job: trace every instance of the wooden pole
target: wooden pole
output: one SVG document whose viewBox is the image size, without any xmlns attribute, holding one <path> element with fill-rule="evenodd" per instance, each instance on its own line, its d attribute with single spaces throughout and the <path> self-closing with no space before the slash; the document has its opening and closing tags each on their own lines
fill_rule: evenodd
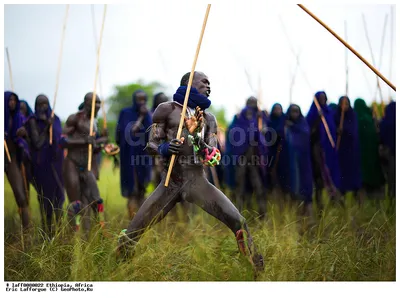
<svg viewBox="0 0 400 298">
<path fill-rule="evenodd" d="M 344 104 L 343 103 L 343 99 L 342 102 L 340 106 L 341 108 L 341 114 L 339 127 L 342 132 L 343 127 L 344 117 L 344 107 L 343 109 Z M 338 137 L 337 142 L 336 150 L 338 151 L 340 146 L 341 138 L 341 132 Z"/>
<path fill-rule="evenodd" d="M 345 51 L 345 63 L 346 81 L 345 92 L 346 96 L 348 96 L 349 90 L 349 83 L 348 85 L 349 77 L 348 60 L 348 52 L 346 48 Z M 347 23 L 345 20 L 344 24 L 345 32 L 345 38 L 346 42 L 348 40 L 347 33 Z"/>
<path fill-rule="evenodd" d="M 376 62 L 372 47 L 369 36 L 366 21 L 364 14 L 362 15 L 364 28 L 365 29 L 365 33 L 369 48 L 370 51 L 373 64 L 376 65 Z M 380 54 L 380 60 L 378 66 L 381 67 L 382 60 L 383 48 L 385 37 L 386 27 L 388 15 L 386 15 L 385 18 L 381 43 Z M 377 91 L 379 91 L 380 98 L 381 100 L 381 104 L 383 104 L 383 98 L 382 89 L 380 85 L 379 77 L 378 76 L 376 77 L 377 81 L 377 88 L 375 94 L 375 98 L 376 96 Z"/>
<path fill-rule="evenodd" d="M 14 92 L 14 86 L 13 81 L 12 70 L 11 65 L 10 58 L 8 50 L 8 47 L 6 47 L 6 51 L 7 59 L 8 63 L 9 73 L 11 88 L 12 92 Z M 9 163 L 11 163 L 11 159 L 8 147 L 6 140 L 4 140 L 4 146 Z"/>
<path fill-rule="evenodd" d="M 6 52 L 8 64 L 9 72 L 10 81 L 11 89 L 14 93 L 14 86 L 13 81 L 12 70 L 11 65 L 10 58 L 8 50 L 8 47 L 6 47 Z"/>
<path fill-rule="evenodd" d="M 389 73 L 389 79 L 392 79 L 392 74 L 393 56 L 393 49 L 394 31 L 395 20 L 394 17 L 394 10 L 395 6 L 393 4 L 391 7 L 391 28 L 390 33 L 391 31 L 390 44 L 390 54 Z M 391 91 L 389 87 L 388 89 L 389 101 L 391 101 Z"/>
<path fill-rule="evenodd" d="M 101 48 L 103 34 L 106 15 L 107 8 L 107 4 L 105 4 L 104 7 L 103 17 L 101 30 L 100 34 L 100 38 L 97 50 L 97 59 L 95 75 L 94 87 L 92 101 L 91 113 L 90 126 L 90 134 L 88 135 L 92 136 L 93 135 L 94 115 L 95 109 L 96 95 L 97 81 L 99 69 L 100 50 Z M 92 144 L 88 144 L 88 171 L 91 171 L 92 157 Z"/>
<path fill-rule="evenodd" d="M 299 67 L 299 62 L 300 50 L 299 52 L 296 56 L 296 64 L 294 72 L 291 75 L 291 79 L 289 93 L 289 104 L 292 104 L 293 102 L 292 98 L 294 83 L 295 85 L 295 80 L 297 75 L 297 71 Z"/>
<path fill-rule="evenodd" d="M 204 19 L 202 28 L 195 55 L 190 75 L 186 93 L 183 106 L 179 125 L 177 134 L 176 139 L 180 140 L 184 119 L 186 114 L 187 104 L 188 100 L 193 79 L 195 69 L 200 49 L 204 33 L 206 26 L 211 4 L 208 4 L 206 12 Z M 174 164 L 176 156 L 177 155 L 172 155 L 169 166 L 164 186 L 168 188 L 170 178 Z"/>
<path fill-rule="evenodd" d="M 6 152 L 7 158 L 9 163 L 11 163 L 11 159 L 8 147 L 5 139 L 4 141 L 4 147 Z"/>
<path fill-rule="evenodd" d="M 262 114 L 262 99 L 261 76 L 259 75 L 258 89 L 258 93 L 259 109 L 258 107 L 259 112 L 261 112 L 259 116 L 258 117 L 258 128 L 261 133 L 262 128 L 263 124 L 262 126 L 263 119 Z"/>
<path fill-rule="evenodd" d="M 301 4 L 297 4 L 297 5 L 324 27 L 327 30 L 333 35 L 344 45 L 351 51 L 363 62 L 377 75 L 387 84 L 395 91 L 396 91 L 396 86 L 395 86 L 385 77 L 372 65 L 364 58 L 352 47 L 337 34 L 325 24 L 317 17 Z"/>
<path fill-rule="evenodd" d="M 287 32 L 286 28 L 282 19 L 280 15 L 279 17 L 280 21 L 282 28 L 282 29 L 287 40 L 289 45 L 289 47 L 293 55 L 296 59 L 296 64 L 300 70 L 304 79 L 306 82 L 310 90 L 313 91 L 314 89 L 311 85 L 308 79 L 306 74 L 301 67 L 299 58 L 299 54 L 297 53 L 296 52 L 289 36 Z"/>
<path fill-rule="evenodd" d="M 348 96 L 348 86 L 349 88 L 348 81 L 348 77 L 349 79 L 348 72 L 348 59 L 347 50 L 345 47 L 345 66 L 346 78 L 346 82 L 345 95 Z M 340 106 L 341 108 L 341 115 L 340 119 L 339 128 L 340 132 L 342 132 L 344 119 L 344 110 L 343 105 L 344 107 L 343 100 Z M 338 135 L 336 148 L 337 152 L 339 149 L 342 135 L 341 133 Z M 348 40 L 347 33 L 347 23 L 345 20 L 344 24 L 345 34 L 345 38 L 346 42 Z"/>
<path fill-rule="evenodd" d="M 61 41 L 60 51 L 59 53 L 58 66 L 56 78 L 56 83 L 55 92 L 54 96 L 52 109 L 51 118 L 54 117 L 56 101 L 58 92 L 59 80 L 61 68 L 62 60 L 63 48 L 65 37 L 66 26 L 68 17 L 69 8 L 69 4 L 67 4 L 64 19 L 62 34 Z M 53 133 L 53 127 L 51 124 L 49 131 L 49 141 L 50 145 L 52 145 Z"/>
<path fill-rule="evenodd" d="M 329 128 L 329 127 L 323 114 L 320 106 L 318 101 L 314 95 L 314 102 L 317 108 L 321 115 L 321 119 L 323 123 L 324 127 L 329 139 L 331 144 L 333 148 L 335 148 L 335 144 L 330 131 Z"/>
<path fill-rule="evenodd" d="M 96 50 L 98 46 L 97 33 L 95 21 L 95 17 L 94 4 L 92 4 L 91 7 L 91 13 L 92 21 L 93 33 L 95 44 L 95 45 Z M 101 99 L 101 106 L 103 117 L 103 129 L 107 129 L 107 122 L 105 108 L 104 106 L 105 104 L 104 98 L 102 101 Z M 100 66 L 99 67 L 98 76 L 99 82 L 100 98 L 104 97 L 103 96 L 102 83 L 101 77 L 101 73 Z"/>
</svg>

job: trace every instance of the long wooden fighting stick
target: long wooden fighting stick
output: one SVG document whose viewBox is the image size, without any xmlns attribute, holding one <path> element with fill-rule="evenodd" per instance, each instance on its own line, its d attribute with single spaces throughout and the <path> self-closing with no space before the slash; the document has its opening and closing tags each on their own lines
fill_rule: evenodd
<svg viewBox="0 0 400 298">
<path fill-rule="evenodd" d="M 97 49 L 97 60 L 95 74 L 94 88 L 93 92 L 92 103 L 91 112 L 90 127 L 90 131 L 89 135 L 91 136 L 93 135 L 94 117 L 95 112 L 96 94 L 97 83 L 99 68 L 100 51 L 101 47 L 103 34 L 106 15 L 107 8 L 107 4 L 105 4 L 104 7 L 102 24 L 99 43 Z M 92 159 L 92 155 L 93 151 L 92 148 L 92 144 L 88 144 L 88 171 L 91 171 Z"/>
<path fill-rule="evenodd" d="M 334 149 L 335 147 L 335 143 L 333 139 L 328 125 L 322 111 L 318 101 L 315 96 L 314 96 L 313 100 L 321 116 L 321 120 L 323 123 L 324 127 L 329 139 L 331 144 Z"/>
<path fill-rule="evenodd" d="M 394 35 L 393 37 L 394 31 L 394 26 L 395 22 L 394 15 L 394 10 L 395 6 L 393 4 L 391 7 L 391 28 L 390 33 L 391 31 L 390 38 L 390 51 L 389 70 L 389 79 L 392 79 L 392 74 L 393 56 L 393 45 Z M 389 101 L 392 101 L 391 92 L 390 93 L 390 88 L 388 88 Z"/>
<path fill-rule="evenodd" d="M 299 55 L 300 54 L 296 52 L 293 45 L 288 33 L 287 32 L 285 25 L 281 16 L 279 16 L 280 21 L 282 29 L 287 40 L 290 50 L 295 58 L 296 58 L 296 64 L 297 66 L 300 70 L 304 79 L 306 82 L 310 90 L 313 91 L 314 89 L 311 85 L 306 74 L 303 70 L 300 64 Z"/>
<path fill-rule="evenodd" d="M 8 64 L 9 72 L 10 81 L 11 87 L 11 89 L 14 93 L 14 86 L 12 76 L 12 70 L 11 66 L 9 53 L 8 51 L 8 47 L 6 47 L 6 52 Z M 5 139 L 4 140 L 4 146 L 9 163 L 11 163 L 11 159 L 7 143 Z"/>
<path fill-rule="evenodd" d="M 182 110 L 180 121 L 176 138 L 177 139 L 179 140 L 181 136 L 183 125 L 186 113 L 187 105 L 191 87 L 193 79 L 195 69 L 199 53 L 203 37 L 206 26 L 211 5 L 212 4 L 208 4 L 207 7 L 206 13 L 204 19 L 202 28 L 195 55 L 192 67 L 186 92 L 183 105 Z M 175 161 L 176 157 L 176 155 L 172 155 L 169 166 L 164 186 L 168 188 L 170 178 Z"/>
<path fill-rule="evenodd" d="M 330 28 L 324 23 L 316 16 L 301 4 L 296 4 L 315 20 L 319 23 L 328 31 L 335 37 L 352 52 L 378 76 L 388 85 L 395 91 L 396 91 L 396 86 L 393 84 L 384 76 L 372 65 L 364 58 L 352 47 L 344 40 Z"/>
<path fill-rule="evenodd" d="M 94 4 L 92 4 L 91 7 L 91 11 L 92 23 L 94 40 L 96 49 L 98 48 L 97 33 L 95 22 L 95 15 L 94 8 Z M 103 117 L 103 129 L 107 129 L 107 123 L 105 107 L 104 108 L 105 101 L 103 100 L 101 100 L 101 106 Z M 101 70 L 99 65 L 98 78 L 99 82 L 100 98 L 102 98 L 103 94 L 102 85 L 101 74 Z"/>
<path fill-rule="evenodd" d="M 61 43 L 59 55 L 57 72 L 56 79 L 56 84 L 54 97 L 53 102 L 51 117 L 52 118 L 54 117 L 56 101 L 58 92 L 59 81 L 61 68 L 62 61 L 63 49 L 65 37 L 66 27 L 68 16 L 69 8 L 69 4 L 67 4 L 64 19 L 62 34 L 61 39 Z M 49 131 L 49 141 L 50 145 L 52 145 L 53 133 L 53 125 L 51 125 Z"/>
<path fill-rule="evenodd" d="M 348 59 L 347 50 L 345 47 L 345 68 L 346 78 L 345 95 L 348 96 L 348 91 L 349 87 L 348 80 L 349 77 L 348 72 Z M 342 132 L 343 128 L 344 116 L 344 102 L 342 99 L 341 106 L 341 115 L 340 119 L 339 128 L 340 132 Z M 336 150 L 339 150 L 341 139 L 342 134 L 340 133 L 337 139 Z M 345 38 L 346 42 L 348 40 L 347 33 L 347 23 L 345 20 L 344 24 L 345 34 Z"/>
<path fill-rule="evenodd" d="M 366 20 L 364 14 L 362 16 L 365 33 L 369 48 L 372 60 L 373 65 L 377 65 L 370 40 L 367 27 Z M 383 48 L 385 38 L 386 28 L 386 27 L 388 15 L 386 15 L 385 18 L 382 38 L 380 52 L 380 57 L 379 68 L 381 67 Z M 376 77 L 377 81 L 377 91 L 379 90 L 380 97 L 381 101 L 381 105 L 383 105 L 383 97 L 382 90 L 380 84 L 379 78 L 378 76 Z M 375 98 L 376 96 L 376 92 L 375 92 Z"/>
<path fill-rule="evenodd" d="M 296 64 L 294 72 L 291 74 L 291 78 L 289 92 L 289 104 L 291 105 L 293 103 L 292 96 L 293 92 L 293 88 L 295 84 L 295 80 L 297 75 L 297 71 L 299 67 L 299 58 L 301 51 L 299 51 L 299 52 L 296 56 Z"/>
</svg>

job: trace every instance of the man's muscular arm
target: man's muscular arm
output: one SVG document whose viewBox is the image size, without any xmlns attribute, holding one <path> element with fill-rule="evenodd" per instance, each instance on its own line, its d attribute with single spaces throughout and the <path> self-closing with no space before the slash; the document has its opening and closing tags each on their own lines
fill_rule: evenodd
<svg viewBox="0 0 400 298">
<path fill-rule="evenodd" d="M 209 145 L 211 147 L 217 147 L 218 141 L 217 134 L 217 130 L 218 126 L 217 125 L 217 121 L 214 115 L 210 113 L 207 114 L 207 115 L 205 131 L 205 135 L 204 137 L 205 139 L 205 143 Z"/>
<path fill-rule="evenodd" d="M 173 110 L 172 106 L 169 102 L 168 104 L 162 104 L 158 106 L 153 115 L 153 123 L 152 128 L 150 132 L 149 140 L 146 148 L 149 154 L 154 155 L 160 154 L 164 157 L 168 157 L 174 154 L 180 154 L 184 138 L 182 138 L 179 140 L 174 139 L 168 142 L 167 130 L 168 130 L 167 124 L 167 120 L 169 115 Z"/>
<path fill-rule="evenodd" d="M 75 132 L 78 121 L 78 117 L 75 113 L 74 115 L 69 116 L 63 129 L 63 133 L 62 137 L 60 141 L 60 146 L 65 149 L 80 147 L 86 146 L 91 143 L 93 146 L 96 143 L 95 136 L 87 136 L 77 137 L 73 136 L 74 131 Z"/>
</svg>

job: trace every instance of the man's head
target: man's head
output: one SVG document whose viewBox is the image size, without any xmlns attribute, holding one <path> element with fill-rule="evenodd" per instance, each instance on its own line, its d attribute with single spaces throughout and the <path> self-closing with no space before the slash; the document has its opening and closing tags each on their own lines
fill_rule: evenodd
<svg viewBox="0 0 400 298">
<path fill-rule="evenodd" d="M 339 106 L 342 110 L 346 112 L 350 107 L 350 101 L 348 97 L 346 96 L 342 96 L 341 98 L 340 96 L 339 102 Z"/>
<path fill-rule="evenodd" d="M 86 94 L 84 98 L 84 110 L 89 114 L 87 115 L 91 115 L 92 105 L 93 96 L 93 92 L 90 92 Z M 96 93 L 94 117 L 97 117 L 97 114 L 100 109 L 101 105 L 101 102 L 99 97 Z"/>
<path fill-rule="evenodd" d="M 35 103 L 35 111 L 42 117 L 47 117 L 47 112 L 49 108 L 49 101 L 46 95 L 40 94 L 41 95 L 37 96 Z"/>
<path fill-rule="evenodd" d="M 253 109 L 257 109 L 258 107 L 258 103 L 257 98 L 253 97 L 255 96 L 251 96 L 247 99 L 246 103 L 246 107 L 252 108 Z"/>
<path fill-rule="evenodd" d="M 134 92 L 132 96 L 133 104 L 135 106 L 139 109 L 141 106 L 146 104 L 147 100 L 147 94 L 142 90 L 136 90 L 138 91 Z"/>
<path fill-rule="evenodd" d="M 18 99 L 16 95 L 13 92 L 9 98 L 8 105 L 10 112 L 14 112 L 17 106 Z"/>
<path fill-rule="evenodd" d="M 276 116 L 274 117 L 278 117 L 282 116 L 283 112 L 282 107 L 279 103 L 276 103 L 272 108 L 271 115 Z"/>
<path fill-rule="evenodd" d="M 20 110 L 21 114 L 25 116 L 26 118 L 28 115 L 28 108 L 27 104 L 23 101 L 21 101 L 20 104 Z"/>
<path fill-rule="evenodd" d="M 324 91 L 320 91 L 316 93 L 315 96 L 317 100 L 321 106 L 325 106 L 327 103 L 327 96 L 325 92 Z"/>
<path fill-rule="evenodd" d="M 201 72 L 195 71 L 194 74 L 192 83 L 192 87 L 196 88 L 200 94 L 205 95 L 203 96 L 209 97 L 210 93 L 211 93 L 210 84 L 208 78 L 205 74 Z M 188 86 L 190 74 L 190 72 L 184 75 L 181 80 L 180 85 L 183 86 Z"/>
<path fill-rule="evenodd" d="M 299 106 L 295 104 L 292 104 L 289 108 L 288 114 L 290 120 L 294 122 L 296 122 L 298 120 L 301 115 L 301 111 Z"/>
<path fill-rule="evenodd" d="M 158 93 L 154 96 L 153 103 L 153 110 L 155 110 L 160 104 L 168 101 L 168 97 L 162 92 L 159 93 Z"/>
</svg>

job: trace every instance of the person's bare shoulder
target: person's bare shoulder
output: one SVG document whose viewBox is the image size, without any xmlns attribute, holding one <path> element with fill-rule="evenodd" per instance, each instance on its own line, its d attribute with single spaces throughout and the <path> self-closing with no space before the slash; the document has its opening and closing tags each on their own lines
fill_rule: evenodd
<svg viewBox="0 0 400 298">
<path fill-rule="evenodd" d="M 174 107 L 174 102 L 164 102 L 166 103 L 161 103 L 156 109 L 154 112 L 152 117 L 153 123 L 157 123 L 164 122 L 165 120 L 172 111 L 173 111 Z"/>
</svg>

